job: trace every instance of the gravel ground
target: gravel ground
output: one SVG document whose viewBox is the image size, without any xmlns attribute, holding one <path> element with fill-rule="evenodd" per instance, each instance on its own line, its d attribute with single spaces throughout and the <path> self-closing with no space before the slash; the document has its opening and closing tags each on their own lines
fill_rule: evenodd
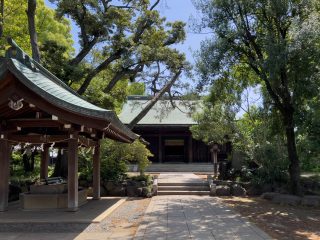
<svg viewBox="0 0 320 240">
<path fill-rule="evenodd" d="M 130 198 L 114 211 L 106 218 L 98 224 L 92 224 L 88 226 L 85 230 L 87 232 L 98 232 L 111 231 L 118 230 L 122 228 L 137 228 L 142 220 L 142 218 L 146 209 L 149 204 L 151 199 L 145 198 L 146 199 L 140 198 Z"/>
<path fill-rule="evenodd" d="M 123 230 L 127 231 L 130 230 L 134 236 L 134 234 L 141 221 L 145 211 L 149 204 L 150 199 L 145 198 L 129 198 L 117 208 L 108 216 L 104 220 L 99 223 L 86 224 L 78 223 L 24 223 L 0 224 L 0 232 L 10 232 L 15 233 L 19 232 L 38 233 L 79 233 L 83 232 L 87 233 L 100 232 L 119 232 Z"/>
</svg>

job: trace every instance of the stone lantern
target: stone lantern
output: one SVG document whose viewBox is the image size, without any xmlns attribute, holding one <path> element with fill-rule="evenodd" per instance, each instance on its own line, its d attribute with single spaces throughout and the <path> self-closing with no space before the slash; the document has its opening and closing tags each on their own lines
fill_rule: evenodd
<svg viewBox="0 0 320 240">
<path fill-rule="evenodd" d="M 217 177 L 218 173 L 218 158 L 219 146 L 215 141 L 212 145 L 211 150 L 213 162 L 214 170 L 214 176 Z"/>
</svg>

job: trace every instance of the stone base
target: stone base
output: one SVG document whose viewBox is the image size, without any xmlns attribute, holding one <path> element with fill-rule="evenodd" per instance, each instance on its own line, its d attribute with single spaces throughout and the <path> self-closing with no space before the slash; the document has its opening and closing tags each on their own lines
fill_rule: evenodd
<svg viewBox="0 0 320 240">
<path fill-rule="evenodd" d="M 50 185 L 31 185 L 30 188 L 30 194 L 62 194 L 67 192 L 67 184 L 52 184 Z"/>
<path fill-rule="evenodd" d="M 22 209 L 27 210 L 36 210 L 57 209 L 67 209 L 68 207 L 68 195 L 67 193 L 59 194 L 39 194 L 23 193 L 21 194 L 20 195 L 20 205 Z M 78 191 L 78 195 L 79 205 L 80 206 L 84 205 L 87 201 L 87 191 L 86 189 Z"/>
</svg>

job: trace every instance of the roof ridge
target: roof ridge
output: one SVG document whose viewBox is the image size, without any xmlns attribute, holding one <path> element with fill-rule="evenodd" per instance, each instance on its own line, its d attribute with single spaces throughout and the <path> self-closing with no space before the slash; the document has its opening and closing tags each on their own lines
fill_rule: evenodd
<svg viewBox="0 0 320 240">
<path fill-rule="evenodd" d="M 79 97 L 85 100 L 85 99 L 74 90 L 57 77 L 47 69 L 44 67 L 39 63 L 28 55 L 27 53 L 22 50 L 19 46 L 11 37 L 7 38 L 7 41 L 10 46 L 10 48 L 6 50 L 6 55 L 5 53 L 6 58 L 12 58 L 17 60 L 25 65 L 30 69 L 35 72 L 40 72 L 45 75 L 51 80 L 66 90 Z"/>
<path fill-rule="evenodd" d="M 127 98 L 127 100 L 150 100 L 155 96 L 149 95 L 129 95 Z M 169 96 L 163 96 L 159 99 L 162 100 L 182 100 L 181 96 L 175 96 L 170 98 Z"/>
</svg>

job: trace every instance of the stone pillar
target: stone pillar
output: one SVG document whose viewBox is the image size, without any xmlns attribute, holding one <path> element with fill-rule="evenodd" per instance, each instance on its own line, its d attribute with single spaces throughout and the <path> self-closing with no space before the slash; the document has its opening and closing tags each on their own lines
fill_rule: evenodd
<svg viewBox="0 0 320 240">
<path fill-rule="evenodd" d="M 0 211 L 6 211 L 8 206 L 9 183 L 9 172 L 10 152 L 10 145 L 8 141 L 7 140 L 7 134 L 3 133 L 0 133 Z"/>
<path fill-rule="evenodd" d="M 47 179 L 48 177 L 48 172 L 49 156 L 49 147 L 48 145 L 44 145 L 43 150 L 41 153 L 41 157 L 40 170 L 40 179 Z"/>
<path fill-rule="evenodd" d="M 100 199 L 100 143 L 99 141 L 97 145 L 95 148 L 93 156 L 93 199 L 98 200 Z"/>
<path fill-rule="evenodd" d="M 192 135 L 190 135 L 188 139 L 188 162 L 191 163 L 193 162 L 193 152 L 192 139 Z"/>
<path fill-rule="evenodd" d="M 70 138 L 68 141 L 68 210 L 71 211 L 77 211 L 78 209 L 78 135 L 74 133 L 72 133 L 71 135 L 70 133 Z"/>
<path fill-rule="evenodd" d="M 219 145 L 216 143 L 214 143 L 212 147 L 212 154 L 213 160 L 214 172 L 214 176 L 218 176 L 218 157 Z"/>
<path fill-rule="evenodd" d="M 162 137 L 160 134 L 158 137 L 159 144 L 158 142 L 158 150 L 159 152 L 158 153 L 159 163 L 162 163 L 163 162 L 162 149 Z"/>
</svg>

